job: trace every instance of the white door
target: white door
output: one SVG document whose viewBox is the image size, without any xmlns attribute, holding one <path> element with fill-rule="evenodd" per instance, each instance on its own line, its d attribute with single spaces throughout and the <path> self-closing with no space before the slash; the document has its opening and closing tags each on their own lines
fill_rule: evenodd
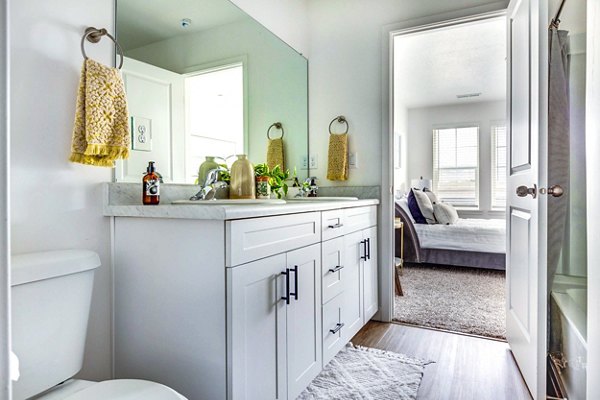
<svg viewBox="0 0 600 400">
<path fill-rule="evenodd" d="M 543 12 L 542 7 L 547 7 L 547 3 L 533 0 L 511 0 L 507 13 L 508 29 L 508 128 L 510 149 L 508 153 L 507 244 L 507 339 L 517 363 L 533 397 L 537 399 L 545 398 L 546 312 L 546 208 L 546 197 L 538 195 L 540 186 L 545 185 L 545 153 L 547 130 L 545 121 L 547 65 L 547 10 Z M 517 196 L 518 187 L 522 192 Z"/>
<path fill-rule="evenodd" d="M 129 158 L 125 160 L 118 160 L 116 164 L 116 179 L 121 182 L 139 182 L 141 174 L 145 171 L 149 160 L 154 160 L 165 182 L 182 182 L 184 178 L 183 160 L 179 161 L 173 154 L 181 154 L 184 150 L 183 122 L 184 114 L 184 81 L 182 75 L 133 59 L 125 58 L 122 71 L 125 89 L 127 94 L 127 104 L 132 126 L 132 147 Z"/>
<path fill-rule="evenodd" d="M 344 298 L 342 309 L 344 326 L 341 331 L 343 339 L 348 341 L 359 331 L 363 324 L 363 313 L 362 286 L 363 282 L 362 273 L 362 262 L 361 257 L 364 257 L 364 244 L 362 231 L 358 231 L 344 236 L 344 291 L 342 294 Z"/>
<path fill-rule="evenodd" d="M 228 268 L 228 290 L 231 295 L 229 312 L 231 316 L 229 321 L 231 340 L 231 347 L 228 351 L 231 358 L 228 380 L 230 385 L 228 398 L 252 400 L 278 400 L 287 398 L 286 372 L 286 300 L 282 299 L 286 292 L 285 277 L 282 273 L 286 270 L 286 254 L 281 254 L 232 268 Z"/>
<path fill-rule="evenodd" d="M 367 323 L 375 314 L 378 310 L 378 274 L 377 251 L 377 227 L 373 227 L 368 229 L 363 230 L 363 238 L 365 241 L 366 255 L 363 261 L 363 277 L 364 283 L 363 285 L 364 319 L 363 323 Z"/>
<path fill-rule="evenodd" d="M 290 276 L 290 302 L 287 308 L 287 341 L 288 399 L 295 399 L 320 372 L 322 365 L 321 292 L 321 252 L 320 243 L 287 253 L 287 266 Z"/>
</svg>

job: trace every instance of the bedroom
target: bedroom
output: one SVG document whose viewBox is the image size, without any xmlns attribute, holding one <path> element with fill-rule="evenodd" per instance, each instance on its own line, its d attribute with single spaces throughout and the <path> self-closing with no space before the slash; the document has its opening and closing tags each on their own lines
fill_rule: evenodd
<svg viewBox="0 0 600 400">
<path fill-rule="evenodd" d="M 506 20 L 503 15 L 493 14 L 484 18 L 396 36 L 394 42 L 396 56 L 394 60 L 394 153 L 395 157 L 394 182 L 397 222 L 395 232 L 397 274 L 398 278 L 395 302 L 394 320 L 401 323 L 501 339 L 505 338 L 505 287 L 506 123 Z"/>
</svg>

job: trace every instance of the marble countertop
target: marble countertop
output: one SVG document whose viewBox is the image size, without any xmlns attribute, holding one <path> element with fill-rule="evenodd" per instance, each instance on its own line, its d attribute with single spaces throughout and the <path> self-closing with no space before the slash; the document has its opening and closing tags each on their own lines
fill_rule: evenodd
<svg viewBox="0 0 600 400">
<path fill-rule="evenodd" d="M 167 197 L 161 194 L 161 203 L 157 205 L 142 205 L 139 194 L 139 190 L 136 185 L 134 192 L 130 193 L 130 188 L 123 184 L 107 184 L 105 189 L 104 216 L 124 217 L 166 218 L 183 219 L 220 220 L 230 220 L 299 213 L 375 205 L 379 204 L 379 200 L 375 199 L 344 200 L 332 201 L 290 201 L 285 204 L 234 204 L 230 205 L 216 204 L 170 204 L 175 199 L 189 198 L 172 190 Z"/>
</svg>

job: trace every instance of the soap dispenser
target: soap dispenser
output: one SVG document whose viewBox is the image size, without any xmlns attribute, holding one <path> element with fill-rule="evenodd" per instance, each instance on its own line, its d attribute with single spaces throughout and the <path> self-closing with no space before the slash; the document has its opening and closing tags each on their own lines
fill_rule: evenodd
<svg viewBox="0 0 600 400">
<path fill-rule="evenodd" d="M 156 170 L 154 161 L 150 161 L 147 168 L 147 172 L 142 179 L 143 183 L 143 188 L 142 199 L 144 205 L 158 205 L 160 200 L 160 175 Z"/>
</svg>

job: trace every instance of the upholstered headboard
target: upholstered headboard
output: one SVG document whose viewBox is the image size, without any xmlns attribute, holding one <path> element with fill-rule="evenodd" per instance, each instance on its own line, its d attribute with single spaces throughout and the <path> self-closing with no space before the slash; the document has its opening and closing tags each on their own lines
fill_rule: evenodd
<svg viewBox="0 0 600 400">
<path fill-rule="evenodd" d="M 419 240 L 411 218 L 401 206 L 395 203 L 395 215 L 403 221 L 404 225 L 404 262 L 414 262 L 418 263 L 421 262 L 421 249 Z M 400 239 L 399 235 L 395 235 L 395 246 L 397 257 L 400 253 Z"/>
</svg>

